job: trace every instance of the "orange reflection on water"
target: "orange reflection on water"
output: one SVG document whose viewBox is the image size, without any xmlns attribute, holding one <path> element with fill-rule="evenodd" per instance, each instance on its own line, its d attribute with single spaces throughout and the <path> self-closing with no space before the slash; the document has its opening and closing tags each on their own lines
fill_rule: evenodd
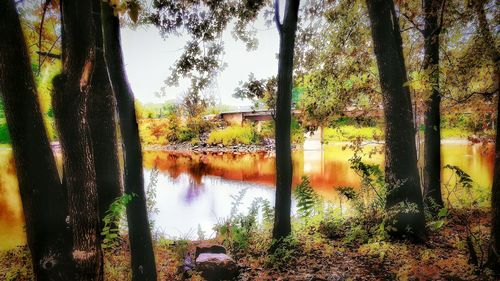
<svg viewBox="0 0 500 281">
<path fill-rule="evenodd" d="M 256 196 L 261 196 L 273 202 L 273 192 L 272 188 L 275 184 L 275 158 L 267 153 L 238 154 L 226 153 L 205 153 L 154 151 L 144 151 L 144 168 L 147 182 L 149 172 L 155 165 L 162 174 L 157 188 L 158 192 L 157 203 L 163 213 L 158 221 L 159 226 L 168 222 L 170 229 L 186 223 L 186 216 L 191 215 L 192 227 L 196 227 L 197 217 L 222 204 L 226 207 L 217 212 L 224 216 L 231 201 L 230 193 L 246 188 L 252 189 Z M 353 154 L 350 150 L 342 150 L 342 145 L 332 145 L 320 150 L 293 151 L 293 185 L 296 186 L 304 175 L 308 176 L 314 189 L 325 198 L 338 203 L 338 198 L 334 188 L 338 186 L 359 186 L 360 180 L 357 174 L 349 168 L 349 159 Z M 2 149 L 0 153 L 0 250 L 9 249 L 25 243 L 24 222 L 14 163 L 11 149 Z M 442 163 L 458 166 L 470 175 L 481 191 L 489 191 L 493 174 L 494 151 L 492 145 L 485 148 L 479 145 L 457 144 L 443 144 L 442 149 Z M 376 155 L 371 158 L 363 158 L 364 162 L 383 164 L 383 156 Z M 450 171 L 443 170 L 443 180 L 449 179 Z M 183 212 L 172 214 L 172 210 L 179 210 Z M 60 156 L 56 158 L 60 169 Z M 206 217 L 207 229 L 211 228 Z"/>
<path fill-rule="evenodd" d="M 144 165 L 146 169 L 151 169 L 155 166 L 163 173 L 167 174 L 174 179 L 183 173 L 187 173 L 196 183 L 201 184 L 202 177 L 206 175 L 220 177 L 227 180 L 240 181 L 275 186 L 275 158 L 266 152 L 252 153 L 206 153 L 155 151 L 145 151 L 144 156 Z M 360 183 L 359 176 L 349 168 L 348 160 L 354 154 L 348 150 L 344 150 L 341 145 L 325 147 L 325 150 L 306 150 L 294 151 L 292 155 L 293 163 L 293 186 L 297 185 L 303 176 L 308 176 L 314 189 L 327 199 L 337 198 L 333 188 L 339 186 L 349 186 L 358 187 Z M 366 158 L 365 161 L 373 163 L 381 162 L 383 157 L 379 155 L 372 158 Z"/>
<path fill-rule="evenodd" d="M 24 226 L 24 222 L 23 213 L 20 196 L 18 189 L 18 184 L 12 152 L 11 150 L 0 150 L 0 250 L 9 249 L 25 243 Z"/>
</svg>

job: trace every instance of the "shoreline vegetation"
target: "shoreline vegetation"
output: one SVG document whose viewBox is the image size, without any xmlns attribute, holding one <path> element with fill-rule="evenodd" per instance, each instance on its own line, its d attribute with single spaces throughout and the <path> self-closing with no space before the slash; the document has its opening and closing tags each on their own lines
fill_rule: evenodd
<svg viewBox="0 0 500 281">
<path fill-rule="evenodd" d="M 366 280 L 496 280 L 489 272 L 478 272 L 478 268 L 471 264 L 467 239 L 467 234 L 470 229 L 479 230 L 479 235 L 486 235 L 490 222 L 489 208 L 477 208 L 475 209 L 453 209 L 446 217 L 444 224 L 437 229 L 430 231 L 428 242 L 415 244 L 404 240 L 393 240 L 367 235 L 358 223 L 336 222 L 336 226 L 314 222 L 302 223 L 295 221 L 296 226 L 305 231 L 298 231 L 288 247 L 281 253 L 268 256 L 266 245 L 271 242 L 266 227 L 254 229 L 242 238 L 248 240 L 236 242 L 223 235 L 210 239 L 189 240 L 185 238 L 172 238 L 155 235 L 154 248 L 156 259 L 159 263 L 158 270 L 159 280 L 205 280 L 196 272 L 183 272 L 186 259 L 193 258 L 197 245 L 210 244 L 221 244 L 226 246 L 235 260 L 239 273 L 238 280 Z M 20 246 L 11 250 L 0 252 L 0 264 L 7 265 L 0 268 L 0 277 L 7 281 L 27 281 L 33 279 L 28 246 Z M 118 281 L 130 279 L 129 256 L 130 251 L 126 236 L 122 236 L 114 247 L 105 251 L 104 268 L 107 281 Z M 463 217 L 471 219 L 470 224 L 464 223 Z M 479 256 L 485 249 L 477 248 Z"/>
<path fill-rule="evenodd" d="M 229 125 L 217 120 L 212 122 L 204 121 L 194 122 L 196 128 L 192 128 L 186 124 L 182 125 L 178 120 L 171 126 L 172 118 L 147 118 L 139 119 L 139 129 L 143 150 L 151 150 L 209 152 L 235 152 L 239 153 L 273 151 L 274 147 L 273 124 L 268 121 L 259 126 L 251 123 L 245 123 L 241 125 Z M 363 144 L 383 144 L 384 142 L 382 126 L 341 125 L 323 128 L 323 142 L 324 146 L 349 144 L 357 140 L 361 140 Z M 486 130 L 474 132 L 466 128 L 448 127 L 441 128 L 441 144 L 459 144 L 489 142 L 494 142 L 494 131 Z M 295 123 L 292 127 L 292 149 L 301 149 L 307 139 L 315 139 L 320 143 L 321 133 L 319 129 L 313 132 L 308 132 L 301 126 Z M 9 148 L 10 140 L 5 122 L 0 120 L 0 149 Z M 51 134 L 51 146 L 57 148 L 59 144 L 56 135 Z M 424 139 L 420 136 L 419 142 L 423 144 Z"/>
</svg>

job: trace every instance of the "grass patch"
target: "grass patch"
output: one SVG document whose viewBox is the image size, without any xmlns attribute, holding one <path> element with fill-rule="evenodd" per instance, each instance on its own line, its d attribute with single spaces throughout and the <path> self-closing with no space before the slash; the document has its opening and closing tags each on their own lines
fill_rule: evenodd
<svg viewBox="0 0 500 281">
<path fill-rule="evenodd" d="M 254 128 L 250 125 L 236 126 L 232 125 L 223 129 L 217 129 L 211 132 L 206 142 L 211 145 L 221 144 L 225 146 L 235 145 L 240 144 L 248 145 L 249 144 L 257 143 L 257 135 Z"/>
</svg>

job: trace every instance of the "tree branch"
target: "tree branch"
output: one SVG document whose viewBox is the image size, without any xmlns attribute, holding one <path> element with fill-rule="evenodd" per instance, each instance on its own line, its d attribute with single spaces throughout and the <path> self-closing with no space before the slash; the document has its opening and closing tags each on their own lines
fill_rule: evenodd
<svg viewBox="0 0 500 281">
<path fill-rule="evenodd" d="M 439 26 L 438 24 L 436 33 L 439 34 L 441 32 L 443 25 L 444 18 L 444 14 L 446 6 L 446 0 L 442 0 L 441 5 L 440 11 Z"/>
<path fill-rule="evenodd" d="M 275 0 L 274 3 L 274 17 L 277 28 L 280 34 L 281 34 L 283 30 L 283 26 L 280 20 L 279 7 L 279 0 Z"/>
<path fill-rule="evenodd" d="M 48 7 L 51 2 L 50 0 L 46 0 L 43 5 L 43 10 L 40 25 L 39 31 L 38 46 L 38 51 L 41 52 L 42 50 L 42 40 L 43 30 L 45 19 L 46 14 Z M 41 55 L 39 55 L 38 60 L 38 71 L 37 75 L 39 75 L 41 71 L 42 64 L 42 60 Z"/>
<path fill-rule="evenodd" d="M 60 54 L 56 54 L 48 52 L 45 52 L 37 51 L 37 54 L 43 56 L 52 58 L 57 59 L 61 59 L 61 55 Z"/>
<path fill-rule="evenodd" d="M 405 14 L 407 13 L 402 13 L 400 14 L 404 16 L 402 17 L 405 17 L 408 22 L 411 23 L 412 27 L 416 29 L 417 30 L 422 33 L 424 32 L 423 29 L 420 28 L 417 23 L 416 23 L 407 15 Z"/>
</svg>

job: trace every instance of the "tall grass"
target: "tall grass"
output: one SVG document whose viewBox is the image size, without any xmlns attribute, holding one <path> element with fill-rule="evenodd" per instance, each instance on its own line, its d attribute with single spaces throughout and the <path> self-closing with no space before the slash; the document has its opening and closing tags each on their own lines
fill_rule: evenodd
<svg viewBox="0 0 500 281">
<path fill-rule="evenodd" d="M 258 138 L 254 128 L 250 125 L 246 125 L 240 126 L 234 125 L 221 129 L 217 129 L 211 132 L 208 138 L 207 143 L 212 145 L 221 144 L 226 146 L 241 144 L 247 145 L 250 144 L 258 142 Z"/>
</svg>

